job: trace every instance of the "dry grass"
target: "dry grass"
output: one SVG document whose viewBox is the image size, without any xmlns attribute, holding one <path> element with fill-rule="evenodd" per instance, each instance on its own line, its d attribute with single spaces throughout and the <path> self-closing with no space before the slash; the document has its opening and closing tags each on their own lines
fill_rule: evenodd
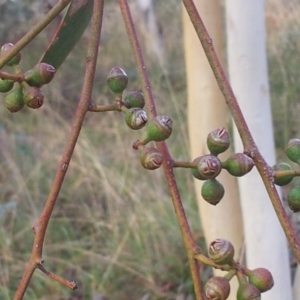
<svg viewBox="0 0 300 300">
<path fill-rule="evenodd" d="M 111 299 L 170 299 L 180 295 L 190 295 L 192 290 L 187 260 L 179 229 L 161 171 L 146 172 L 140 165 L 137 153 L 133 151 L 131 145 L 142 133 L 131 131 L 124 123 L 122 114 L 112 113 L 103 114 L 88 114 L 71 164 L 47 233 L 44 257 L 46 267 L 57 274 L 79 282 L 79 290 L 73 293 L 51 281 L 37 270 L 24 299 L 93 299 L 101 295 Z M 0 239 L 0 299 L 11 299 L 32 247 L 31 225 L 37 218 L 47 197 L 64 145 L 79 96 L 83 76 L 86 36 L 58 73 L 53 83 L 44 89 L 48 99 L 40 111 L 26 109 L 14 115 L 7 112 L 4 106 L 0 107 L 3 128 L 0 133 L 1 192 L 0 220 L 3 224 Z M 171 150 L 177 158 L 188 159 L 184 104 L 185 97 L 182 49 L 178 47 L 174 49 L 171 41 L 180 38 L 180 26 L 172 15 L 178 1 L 174 1 L 173 8 L 164 4 L 158 4 L 170 20 L 170 24 L 163 27 L 167 42 L 165 46 L 170 53 L 167 63 L 171 68 L 166 71 L 152 64 L 155 58 L 148 56 L 149 69 L 159 112 L 168 114 L 174 119 L 174 134 L 168 142 Z M 113 66 L 118 65 L 125 69 L 130 78 L 129 89 L 139 88 L 136 72 L 120 15 L 113 5 L 107 5 L 94 94 L 94 102 L 106 104 L 114 98 L 106 86 L 106 76 Z M 178 172 L 178 178 L 188 216 L 195 231 L 200 229 L 190 172 Z M 39 44 L 44 40 L 35 42 L 23 52 L 24 61 Z M 24 69 L 35 63 L 26 61 L 22 65 Z M 177 13 L 180 17 L 180 7 L 176 6 Z M 166 72 L 172 74 L 164 78 Z"/>
<path fill-rule="evenodd" d="M 270 86 L 272 101 L 272 109 L 275 133 L 275 139 L 278 158 L 285 160 L 284 150 L 285 146 L 289 139 L 300 136 L 298 112 L 300 108 L 299 105 L 299 97 L 300 91 L 298 81 L 300 75 L 299 62 L 299 55 L 300 48 L 299 37 L 299 32 L 300 2 L 295 0 L 286 1 L 270 0 L 267 3 L 267 10 L 266 17 L 268 37 L 268 54 L 269 70 Z"/>
<path fill-rule="evenodd" d="M 151 172 L 143 170 L 131 145 L 141 134 L 126 127 L 121 114 L 115 113 L 99 114 L 89 113 L 87 117 L 71 164 L 47 233 L 45 249 L 45 267 L 61 276 L 79 281 L 79 290 L 73 293 L 53 282 L 37 270 L 24 299 L 101 299 L 105 296 L 109 299 L 178 299 L 193 294 L 186 256 L 170 199 L 160 170 Z M 44 89 L 48 99 L 40 111 L 25 110 L 13 115 L 8 113 L 4 105 L 0 106 L 1 121 L 0 138 L 0 299 L 11 299 L 30 253 L 33 236 L 30 225 L 37 219 L 47 197 L 64 145 L 79 96 L 83 76 L 86 36 L 81 42 L 57 74 L 54 83 Z M 174 121 L 174 133 L 168 141 L 171 152 L 177 159 L 189 159 L 185 109 L 185 77 L 181 35 L 181 7 L 178 0 L 165 1 L 154 1 L 167 55 L 164 70 L 151 55 L 146 57 L 159 113 L 169 114 Z M 291 91 L 290 87 L 298 77 L 295 72 L 289 78 L 290 71 L 298 71 L 294 64 L 295 56 L 290 55 L 290 61 L 286 62 L 286 51 L 295 51 L 299 45 L 297 37 L 299 21 L 299 3 L 291 0 L 292 9 L 284 2 L 268 0 L 267 5 L 267 17 L 269 37 L 268 44 L 271 85 L 274 108 L 275 122 L 283 125 L 275 127 L 278 135 L 290 136 L 291 130 L 289 114 L 299 94 L 297 89 Z M 140 88 L 121 17 L 114 4 L 109 3 L 106 8 L 106 15 L 100 51 L 95 88 L 93 97 L 95 102 L 105 104 L 113 99 L 105 84 L 107 72 L 115 65 L 123 67 L 130 77 L 129 89 Z M 176 173 L 184 204 L 194 232 L 198 233 L 201 229 L 198 216 L 191 175 L 188 171 L 183 170 Z M 47 33 L 23 51 L 24 71 L 34 65 L 46 40 Z M 282 139 L 277 140 L 277 146 L 281 145 Z"/>
</svg>

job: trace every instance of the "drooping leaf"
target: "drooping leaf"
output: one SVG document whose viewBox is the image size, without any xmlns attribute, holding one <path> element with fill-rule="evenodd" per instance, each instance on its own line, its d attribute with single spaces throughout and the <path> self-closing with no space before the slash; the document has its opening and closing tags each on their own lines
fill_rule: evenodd
<svg viewBox="0 0 300 300">
<path fill-rule="evenodd" d="M 40 61 L 51 65 L 58 69 L 78 42 L 89 23 L 92 15 L 93 5 L 93 0 L 73 0 L 69 6 L 67 11 L 60 24 L 50 43 L 47 48 Z"/>
</svg>

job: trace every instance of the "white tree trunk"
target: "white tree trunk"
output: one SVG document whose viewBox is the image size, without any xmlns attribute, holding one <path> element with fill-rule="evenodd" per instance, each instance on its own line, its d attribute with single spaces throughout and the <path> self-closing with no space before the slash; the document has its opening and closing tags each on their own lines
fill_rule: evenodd
<svg viewBox="0 0 300 300">
<path fill-rule="evenodd" d="M 300 269 L 298 264 L 297 269 L 295 275 L 293 286 L 293 300 L 300 300 Z"/>
<path fill-rule="evenodd" d="M 142 35 L 143 41 L 146 46 L 145 48 L 148 55 L 159 62 L 160 65 L 164 65 L 164 49 L 160 32 L 157 22 L 155 14 L 152 0 L 136 0 L 137 8 L 135 17 L 139 30 Z"/>
<path fill-rule="evenodd" d="M 183 21 L 185 58 L 186 64 L 188 95 L 188 122 L 191 153 L 191 159 L 209 153 L 206 144 L 206 139 L 209 132 L 220 127 L 227 127 L 229 116 L 225 102 L 220 91 L 198 38 L 187 14 L 184 11 Z M 238 197 L 238 190 L 236 180 L 224 171 L 218 176 L 218 180 L 225 186 L 225 196 L 217 206 L 213 206 L 207 203 L 202 199 L 201 192 L 203 181 L 195 180 L 195 185 L 200 216 L 204 233 L 207 243 L 209 243 L 217 238 L 224 238 L 230 240 L 235 247 L 236 253 L 236 258 L 240 259 L 243 240 L 243 228 L 240 204 Z M 220 0 L 209 1 L 205 0 L 194 0 L 195 3 L 207 27 L 214 42 L 216 49 L 221 57 L 224 45 L 223 40 L 222 14 Z M 237 282 L 234 278 L 231 283 L 232 291 L 229 299 L 236 299 L 236 294 Z M 230 154 L 230 150 L 220 157 L 228 157 Z"/>
<path fill-rule="evenodd" d="M 228 41 L 228 57 L 229 75 L 232 86 L 254 138 L 260 150 L 270 165 L 275 164 L 275 158 L 273 136 L 268 85 L 265 40 L 264 11 L 264 4 L 262 0 L 243 1 L 239 0 L 226 0 L 226 18 Z M 240 191 L 244 224 L 247 264 L 249 268 L 265 267 L 269 269 L 274 277 L 275 285 L 272 290 L 262 295 L 264 300 L 288 300 L 292 299 L 289 263 L 286 239 L 264 187 L 257 171 L 253 170 L 252 172 L 239 180 Z M 236 151 L 243 151 L 237 131 L 235 131 L 235 143 Z"/>
</svg>

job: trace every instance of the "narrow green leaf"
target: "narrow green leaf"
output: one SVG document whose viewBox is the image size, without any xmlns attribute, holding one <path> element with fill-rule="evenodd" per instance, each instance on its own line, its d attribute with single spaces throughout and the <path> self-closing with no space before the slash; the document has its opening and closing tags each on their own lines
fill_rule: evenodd
<svg viewBox="0 0 300 300">
<path fill-rule="evenodd" d="M 55 69 L 58 69 L 78 42 L 89 23 L 92 15 L 93 4 L 93 0 L 73 0 L 70 5 L 65 15 L 52 39 L 45 52 L 39 62 L 44 62 L 49 64 L 55 67 Z"/>
</svg>

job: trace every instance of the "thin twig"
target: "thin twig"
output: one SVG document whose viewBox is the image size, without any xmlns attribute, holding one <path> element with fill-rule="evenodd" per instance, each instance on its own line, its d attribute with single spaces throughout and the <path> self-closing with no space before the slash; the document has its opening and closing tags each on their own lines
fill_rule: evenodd
<svg viewBox="0 0 300 300">
<path fill-rule="evenodd" d="M 201 300 L 205 299 L 201 284 L 199 268 L 197 260 L 193 256 L 201 251 L 195 242 L 191 232 L 182 203 L 178 188 L 173 171 L 173 162 L 165 142 L 158 142 L 157 146 L 163 155 L 163 167 L 170 194 L 182 235 L 188 256 L 192 276 L 194 284 L 196 299 Z M 120 9 L 122 13 L 128 36 L 132 49 L 136 63 L 138 74 L 141 81 L 146 104 L 146 108 L 149 118 L 152 118 L 156 116 L 156 109 L 149 79 L 143 57 L 141 49 L 135 29 L 130 10 L 127 0 L 119 0 Z"/>
<path fill-rule="evenodd" d="M 41 271 L 47 276 L 53 280 L 67 287 L 72 290 L 76 290 L 78 287 L 76 282 L 74 281 L 70 281 L 60 277 L 53 273 L 46 270 L 44 266 L 40 264 L 37 268 Z"/>
<path fill-rule="evenodd" d="M 279 178 L 291 176 L 292 177 L 296 177 L 300 176 L 300 172 L 295 170 L 277 170 L 279 171 L 274 171 L 274 178 Z"/>
<path fill-rule="evenodd" d="M 197 167 L 197 163 L 193 162 L 181 161 L 173 161 L 173 168 L 195 168 Z"/>
<path fill-rule="evenodd" d="M 19 40 L 10 51 L 4 54 L 0 58 L 0 69 L 12 58 L 19 52 L 37 36 L 55 17 L 69 4 L 71 0 L 61 0 L 57 2 L 57 3 L 45 16 L 43 19 L 30 29 L 30 31 Z"/>
<path fill-rule="evenodd" d="M 196 256 L 195 254 L 195 259 L 199 260 L 202 263 L 208 266 L 210 266 L 216 269 L 219 269 L 225 271 L 230 271 L 232 268 L 232 266 L 228 265 L 219 265 L 215 263 L 209 258 L 202 254 L 197 254 Z"/>
<path fill-rule="evenodd" d="M 120 103 L 119 101 L 115 101 L 117 102 L 111 104 L 105 105 L 97 105 L 93 103 L 91 103 L 88 110 L 91 112 L 99 112 L 116 111 L 121 111 Z"/>
<path fill-rule="evenodd" d="M 23 297 L 28 285 L 34 271 L 43 261 L 42 256 L 43 246 L 47 227 L 61 187 L 73 153 L 83 122 L 85 116 L 88 110 L 90 104 L 96 66 L 99 46 L 103 12 L 104 0 L 95 0 L 94 3 L 91 32 L 88 52 L 86 60 L 86 67 L 85 76 L 80 99 L 73 122 L 73 124 L 58 168 L 43 211 L 40 217 L 33 226 L 33 228 L 35 235 L 31 256 L 13 300 L 21 300 Z"/>
<path fill-rule="evenodd" d="M 252 157 L 263 181 L 269 196 L 279 220 L 291 247 L 297 259 L 298 263 L 300 263 L 300 242 L 291 224 L 282 204 L 274 183 L 273 174 L 273 170 L 267 163 L 259 151 L 257 146 L 254 141 L 231 87 L 227 78 L 224 70 L 216 54 L 212 41 L 194 4 L 193 0 L 182 0 L 183 3 L 194 27 L 211 67 L 217 81 L 220 89 L 228 106 L 239 133 L 244 146 L 245 153 Z"/>
<path fill-rule="evenodd" d="M 22 74 L 21 73 L 17 74 L 12 74 L 5 72 L 0 71 L 0 77 L 1 79 L 12 80 L 16 82 L 20 82 L 24 81 L 25 76 Z"/>
</svg>

